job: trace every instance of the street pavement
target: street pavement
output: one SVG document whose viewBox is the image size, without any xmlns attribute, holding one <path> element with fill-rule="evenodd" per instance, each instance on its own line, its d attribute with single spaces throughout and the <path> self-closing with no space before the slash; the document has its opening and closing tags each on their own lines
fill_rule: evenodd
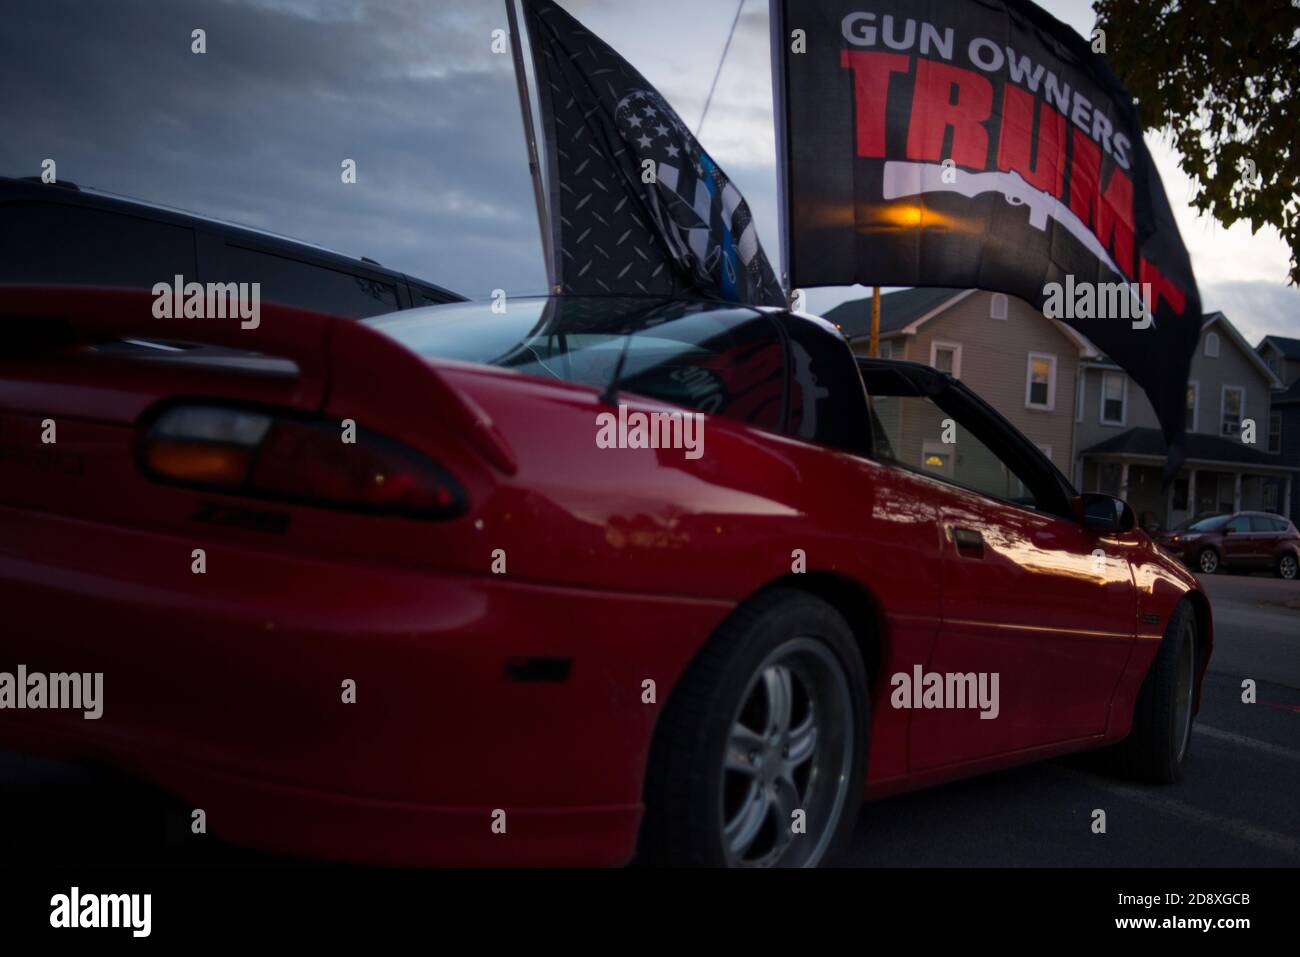
<svg viewBox="0 0 1300 957">
<path fill-rule="evenodd" d="M 1184 781 L 1168 788 L 1136 785 L 1092 770 L 1085 760 L 1069 758 L 984 776 L 864 805 L 844 865 L 865 867 L 1098 866 L 1203 867 L 1300 866 L 1300 583 L 1259 576 L 1216 575 L 1202 578 L 1215 609 L 1216 643 Z M 15 864 L 293 864 L 290 860 L 242 850 L 210 836 L 190 836 L 185 810 L 164 795 L 120 775 L 0 751 L 0 822 L 5 829 L 4 863 Z M 1257 682 L 1257 704 L 1242 703 L 1242 680 Z M 1106 833 L 1092 833 L 1095 810 L 1105 811 Z"/>
</svg>

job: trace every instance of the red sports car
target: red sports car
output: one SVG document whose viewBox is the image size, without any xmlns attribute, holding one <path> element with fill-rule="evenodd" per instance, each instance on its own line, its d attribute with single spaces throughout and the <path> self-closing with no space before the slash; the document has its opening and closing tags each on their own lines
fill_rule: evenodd
<svg viewBox="0 0 1300 957">
<path fill-rule="evenodd" d="M 1211 646 L 1211 608 L 1194 578 L 1139 530 L 1122 501 L 1076 492 L 1041 452 L 959 382 L 922 365 L 855 358 L 833 326 L 809 316 L 713 303 L 612 298 L 453 304 L 355 321 L 265 305 L 256 330 L 227 319 L 153 319 L 147 293 L 0 288 L 0 744 L 14 748 L 119 765 L 181 796 L 229 841 L 298 855 L 409 864 L 621 864 L 632 860 L 713 865 L 813 865 L 828 858 L 851 829 L 861 800 L 1070 752 L 1104 747 L 1125 772 L 1160 783 L 1180 777 Z"/>
</svg>

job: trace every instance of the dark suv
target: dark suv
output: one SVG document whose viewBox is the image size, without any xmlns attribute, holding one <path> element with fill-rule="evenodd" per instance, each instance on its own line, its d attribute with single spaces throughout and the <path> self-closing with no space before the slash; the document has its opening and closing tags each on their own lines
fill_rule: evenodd
<svg viewBox="0 0 1300 957">
<path fill-rule="evenodd" d="M 158 206 L 81 189 L 71 183 L 43 184 L 38 181 L 0 177 L 0 283 L 105 286 L 151 289 L 157 282 L 171 282 L 176 274 L 200 283 L 259 282 L 263 301 L 281 303 L 359 319 L 400 309 L 465 300 L 462 296 L 434 284 L 385 268 L 370 259 L 347 257 L 307 243 Z"/>
<path fill-rule="evenodd" d="M 1197 571 L 1210 575 L 1222 569 L 1271 569 L 1283 579 L 1296 579 L 1300 566 L 1300 533 L 1289 520 L 1277 514 L 1254 511 L 1215 515 L 1198 519 L 1180 528 L 1163 532 L 1156 536 L 1158 543 Z"/>
</svg>

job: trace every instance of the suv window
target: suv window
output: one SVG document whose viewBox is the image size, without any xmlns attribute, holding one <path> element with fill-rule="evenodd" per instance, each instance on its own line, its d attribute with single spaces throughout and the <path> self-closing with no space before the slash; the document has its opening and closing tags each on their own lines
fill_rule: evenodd
<svg viewBox="0 0 1300 957">
<path fill-rule="evenodd" d="M 1237 516 L 1227 523 L 1226 530 L 1238 533 L 1245 533 L 1251 531 L 1251 519 L 1247 516 Z"/>
<path fill-rule="evenodd" d="M 396 285 L 369 277 L 333 269 L 252 249 L 227 244 L 224 253 L 224 281 L 259 282 L 262 302 L 275 302 L 347 317 L 360 318 L 397 310 L 399 306 Z"/>
<path fill-rule="evenodd" d="M 21 202 L 0 206 L 5 226 L 0 232 L 0 282 L 107 286 L 151 289 L 156 282 L 170 282 L 177 273 L 189 280 L 195 276 L 194 234 L 191 228 L 106 211 L 57 203 Z"/>
<path fill-rule="evenodd" d="M 1278 533 L 1286 530 L 1286 525 L 1283 520 L 1264 516 L 1251 516 L 1253 531 L 1259 533 Z"/>
</svg>

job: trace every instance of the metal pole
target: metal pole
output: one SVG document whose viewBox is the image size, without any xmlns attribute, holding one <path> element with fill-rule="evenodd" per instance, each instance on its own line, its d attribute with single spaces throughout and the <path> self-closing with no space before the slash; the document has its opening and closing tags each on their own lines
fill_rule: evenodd
<svg viewBox="0 0 1300 957">
<path fill-rule="evenodd" d="M 785 0 L 769 0 L 769 11 L 772 64 L 772 78 L 777 170 L 778 233 L 780 265 L 779 277 L 787 298 L 787 305 L 792 305 L 794 292 L 792 264 L 790 260 L 789 225 L 789 211 L 788 156 L 785 83 L 785 56 L 788 42 L 783 14 Z"/>
<path fill-rule="evenodd" d="M 880 286 L 874 286 L 873 291 L 871 317 L 871 324 L 869 344 L 869 355 L 874 358 L 879 356 L 880 299 Z"/>
<path fill-rule="evenodd" d="M 536 137 L 523 57 L 522 41 L 515 6 L 515 0 L 505 0 L 513 58 L 528 156 L 528 162 L 534 190 L 543 255 L 545 260 L 548 286 L 553 293 L 559 293 L 555 264 L 552 252 L 552 238 L 538 153 Z"/>
</svg>

